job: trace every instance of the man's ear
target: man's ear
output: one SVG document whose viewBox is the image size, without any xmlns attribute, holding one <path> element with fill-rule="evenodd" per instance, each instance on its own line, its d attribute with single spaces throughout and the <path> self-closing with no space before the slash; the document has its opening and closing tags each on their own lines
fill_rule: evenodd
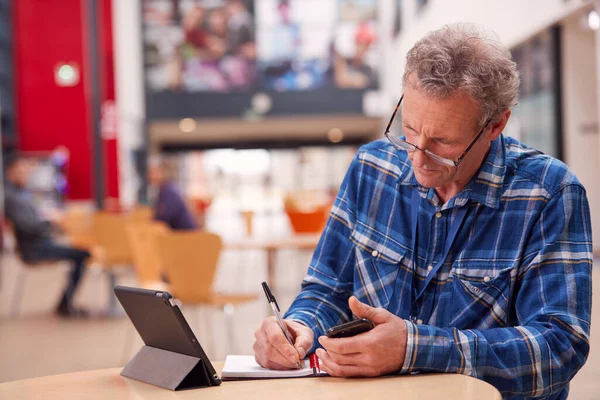
<svg viewBox="0 0 600 400">
<path fill-rule="evenodd" d="M 507 109 L 499 115 L 491 125 L 491 128 L 487 137 L 492 141 L 498 138 L 503 131 L 508 121 L 511 114 L 511 109 Z"/>
</svg>

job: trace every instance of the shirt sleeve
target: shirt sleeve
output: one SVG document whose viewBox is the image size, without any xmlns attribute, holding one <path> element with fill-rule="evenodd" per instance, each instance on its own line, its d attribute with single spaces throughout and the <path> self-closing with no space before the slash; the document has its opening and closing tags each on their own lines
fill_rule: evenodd
<svg viewBox="0 0 600 400">
<path fill-rule="evenodd" d="M 591 307 L 592 242 L 589 208 L 584 189 L 577 184 L 565 187 L 548 201 L 527 240 L 526 250 L 519 268 L 514 310 L 519 326 L 483 330 L 464 330 L 417 325 L 407 321 L 408 333 L 407 350 L 401 374 L 415 371 L 461 373 L 485 380 L 499 389 L 505 397 L 517 395 L 531 397 L 548 396 L 563 389 L 586 361 L 589 350 Z"/>
<path fill-rule="evenodd" d="M 312 347 L 307 353 L 313 352 L 319 345 L 317 338 L 324 335 L 327 329 L 343 322 L 349 321 L 351 316 L 348 304 L 348 300 L 353 292 L 353 280 L 355 257 L 352 244 L 349 239 L 356 221 L 355 212 L 361 166 L 356 155 L 351 164 L 338 193 L 323 233 L 315 251 L 306 276 L 302 284 L 302 290 L 286 313 L 285 318 L 297 321 L 313 329 L 315 339 Z"/>
</svg>

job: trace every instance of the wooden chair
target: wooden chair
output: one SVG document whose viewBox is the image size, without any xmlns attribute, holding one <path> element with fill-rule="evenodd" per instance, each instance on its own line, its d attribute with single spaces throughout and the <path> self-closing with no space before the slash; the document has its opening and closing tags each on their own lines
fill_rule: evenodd
<svg viewBox="0 0 600 400">
<path fill-rule="evenodd" d="M 70 245 L 74 247 L 84 249 L 90 251 L 93 249 L 95 242 L 93 228 L 93 212 L 90 210 L 82 208 L 68 208 L 64 214 L 59 224 L 60 227 L 68 239 Z"/>
<path fill-rule="evenodd" d="M 14 250 L 22 264 L 18 268 L 11 301 L 10 306 L 10 317 L 15 318 L 19 316 L 20 306 L 25 293 L 25 287 L 27 279 L 33 270 L 59 267 L 64 265 L 64 261 L 55 260 L 33 261 L 23 259 L 16 245 L 15 245 Z M 5 234 L 12 237 L 14 242 L 14 228 L 10 222 L 5 221 Z"/>
<path fill-rule="evenodd" d="M 148 222 L 152 221 L 153 216 L 154 212 L 152 208 L 148 206 L 140 205 L 136 205 L 127 215 L 128 219 L 132 221 L 139 222 Z"/>
<path fill-rule="evenodd" d="M 91 252 L 92 256 L 90 263 L 93 270 L 106 274 L 109 280 L 109 307 L 108 314 L 118 314 L 118 309 L 115 297 L 111 289 L 116 285 L 117 275 L 117 271 L 132 267 L 133 261 L 132 254 L 128 238 L 126 232 L 127 217 L 120 214 L 101 211 L 96 211 L 93 216 L 93 226 L 94 246 Z"/>
<path fill-rule="evenodd" d="M 222 241 L 218 235 L 203 231 L 178 231 L 155 236 L 155 243 L 159 256 L 168 276 L 170 292 L 184 304 L 195 305 L 204 305 L 223 308 L 225 316 L 225 327 L 229 351 L 233 351 L 233 314 L 235 305 L 255 300 L 258 295 L 223 294 L 215 293 L 212 288 L 222 247 Z"/>
<path fill-rule="evenodd" d="M 159 234 L 168 232 L 168 228 L 164 224 L 156 222 L 129 222 L 126 227 L 127 235 L 132 253 L 132 257 L 133 263 L 140 285 L 146 289 L 167 290 L 167 286 L 163 281 L 163 269 L 155 247 L 153 237 Z"/>
</svg>

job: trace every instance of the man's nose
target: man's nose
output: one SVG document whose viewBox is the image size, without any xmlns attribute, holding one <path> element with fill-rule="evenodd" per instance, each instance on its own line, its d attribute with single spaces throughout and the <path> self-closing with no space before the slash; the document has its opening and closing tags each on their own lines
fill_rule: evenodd
<svg viewBox="0 0 600 400">
<path fill-rule="evenodd" d="M 414 166 L 422 168 L 430 162 L 429 157 L 424 153 L 426 152 L 416 149 L 412 154 L 412 155 L 411 159 Z M 421 148 L 420 145 L 419 148 Z"/>
<path fill-rule="evenodd" d="M 412 160 L 414 164 L 418 167 L 422 167 L 429 163 L 430 161 L 429 157 L 425 154 L 424 150 L 426 150 L 428 145 L 428 140 L 425 135 L 421 135 L 415 143 L 418 148 L 413 154 Z"/>
</svg>

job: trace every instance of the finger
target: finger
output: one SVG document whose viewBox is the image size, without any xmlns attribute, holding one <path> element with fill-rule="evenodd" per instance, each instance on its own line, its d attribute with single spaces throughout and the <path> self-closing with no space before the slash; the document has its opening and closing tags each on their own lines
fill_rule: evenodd
<svg viewBox="0 0 600 400">
<path fill-rule="evenodd" d="M 275 369 L 292 369 L 297 367 L 296 362 L 291 362 L 276 348 L 270 343 L 264 330 L 260 329 L 255 334 L 256 340 L 253 347 L 258 364 L 266 368 Z"/>
<path fill-rule="evenodd" d="M 368 362 L 369 359 L 366 354 L 362 353 L 340 354 L 330 350 L 327 350 L 327 353 L 332 360 L 337 364 L 343 366 L 369 366 Z"/>
<path fill-rule="evenodd" d="M 368 367 L 352 365 L 340 365 L 335 362 L 327 352 L 322 349 L 317 349 L 317 355 L 321 363 L 320 368 L 331 376 L 344 377 L 370 377 L 379 375 L 373 367 Z"/>
<path fill-rule="evenodd" d="M 283 332 L 277 322 L 273 320 L 273 323 L 266 324 L 265 328 L 264 330 L 268 341 L 274 349 L 276 349 L 278 353 L 280 353 L 282 357 L 286 359 L 288 362 L 283 364 L 295 364 L 299 360 L 299 356 L 298 352 L 294 346 L 289 343 Z"/>
<path fill-rule="evenodd" d="M 384 323 L 388 321 L 391 314 L 386 310 L 382 308 L 375 308 L 368 305 L 359 301 L 355 296 L 351 296 L 349 300 L 349 306 L 351 310 L 357 317 L 369 319 L 375 325 Z"/>
<path fill-rule="evenodd" d="M 289 370 L 290 368 L 277 363 L 272 361 L 268 361 L 263 365 L 255 355 L 255 360 L 258 364 L 264 368 L 275 370 Z"/>
<path fill-rule="evenodd" d="M 301 324 L 294 321 L 287 321 L 288 325 L 293 332 L 295 337 L 295 341 L 294 346 L 297 350 L 301 359 L 305 358 L 308 350 L 312 347 L 313 342 L 314 334 L 311 329 Z"/>
<path fill-rule="evenodd" d="M 354 337 L 344 338 L 329 338 L 325 336 L 321 336 L 318 340 L 321 345 L 328 351 L 332 351 L 339 354 L 350 354 L 359 353 L 363 352 L 365 348 L 368 348 L 368 345 L 363 336 L 359 335 Z"/>
</svg>

